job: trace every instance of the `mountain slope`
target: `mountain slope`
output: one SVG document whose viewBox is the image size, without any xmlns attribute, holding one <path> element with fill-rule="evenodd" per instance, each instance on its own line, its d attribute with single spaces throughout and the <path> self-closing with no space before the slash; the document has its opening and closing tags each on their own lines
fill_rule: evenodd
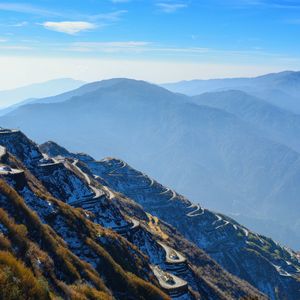
<svg viewBox="0 0 300 300">
<path fill-rule="evenodd" d="M 138 299 L 167 299 L 166 293 L 177 299 L 203 299 L 220 300 L 248 298 L 267 299 L 249 284 L 227 273 L 201 250 L 186 240 L 170 226 L 157 220 L 156 226 L 150 222 L 151 216 L 131 200 L 102 185 L 100 177 L 96 180 L 86 164 L 87 155 L 50 157 L 40 151 L 35 144 L 20 132 L 7 130 L 0 135 L 1 165 L 0 169 L 1 185 L 0 205 L 3 212 L 3 219 L 0 213 L 1 249 L 9 250 L 13 256 L 17 257 L 49 286 L 49 291 L 66 299 Z M 90 194 L 75 193 L 70 199 L 69 194 L 61 191 L 82 190 L 84 187 L 90 190 Z M 186 251 L 186 257 L 175 250 L 179 241 Z M 19 227 L 7 220 L 8 215 L 18 223 Z M 32 156 L 32 149 L 35 149 L 41 159 L 37 160 L 36 155 Z M 175 252 L 180 257 L 179 261 L 172 253 Z M 59 171 L 60 180 L 55 180 Z M 64 149 L 61 154 L 69 153 Z M 52 196 L 59 195 L 59 200 Z M 159 234 L 154 229 L 160 229 Z M 57 152 L 63 149 L 58 147 Z M 15 233 L 14 228 L 20 233 Z"/>
<path fill-rule="evenodd" d="M 107 156 L 122 157 L 131 164 L 146 172 L 167 186 L 173 186 L 181 193 L 213 210 L 264 220 L 275 225 L 267 229 L 259 225 L 254 229 L 262 233 L 274 236 L 279 240 L 296 248 L 300 246 L 299 240 L 293 237 L 299 235 L 299 186 L 294 184 L 300 177 L 300 155 L 288 147 L 268 139 L 255 128 L 234 115 L 223 110 L 190 103 L 191 99 L 185 96 L 174 94 L 166 90 L 144 82 L 120 79 L 102 83 L 105 85 L 96 90 L 60 103 L 26 105 L 0 119 L 1 124 L 11 127 L 20 127 L 40 143 L 46 139 L 55 140 L 72 150 L 83 151 L 99 158 Z M 287 197 L 291 206 L 288 210 L 285 204 Z M 287 228 L 288 234 L 281 234 L 283 228 Z"/>
<path fill-rule="evenodd" d="M 193 205 L 175 192 L 161 186 L 145 177 L 141 176 L 142 174 L 126 166 L 122 169 L 122 162 L 112 160 L 100 162 L 98 167 L 93 168 L 94 173 L 99 175 L 115 189 L 134 199 L 144 207 L 148 211 L 173 225 L 190 240 L 207 252 L 229 271 L 247 280 L 269 295 L 272 299 L 290 297 L 300 297 L 297 294 L 298 287 L 297 278 L 299 275 L 299 263 L 294 255 L 277 245 L 271 240 L 254 234 L 238 224 L 222 215 L 218 214 L 214 214 L 196 205 Z M 286 291 L 277 295 L 275 290 L 269 291 L 274 283 L 281 290 L 286 285 L 285 281 L 292 285 Z M 293 275 L 287 271 L 292 270 L 291 265 L 295 265 L 294 274 L 295 278 L 293 284 L 290 277 Z M 265 278 L 266 274 L 266 270 L 268 270 L 268 279 Z M 287 293 L 292 293 L 288 296 L 287 297 Z M 268 283 L 268 280 L 273 283 Z"/>
<path fill-rule="evenodd" d="M 268 295 L 272 299 L 298 299 L 299 291 L 300 263 L 295 252 L 282 247 L 270 239 L 252 232 L 224 215 L 214 213 L 198 205 L 192 204 L 189 200 L 170 189 L 163 186 L 146 175 L 130 167 L 123 161 L 116 159 L 105 159 L 101 161 L 96 161 L 87 155 L 69 153 L 53 142 L 48 142 L 41 146 L 42 151 L 50 155 L 57 155 L 60 151 L 69 157 L 81 159 L 90 170 L 94 177 L 102 183 L 138 202 L 147 211 L 172 225 L 189 240 L 208 253 L 228 271 L 246 280 Z M 180 250 L 188 256 L 188 251 L 184 248 L 184 244 L 178 241 L 175 246 L 181 245 Z"/>
<path fill-rule="evenodd" d="M 1 207 L 3 208 L 1 221 L 2 227 L 2 233 L 11 245 L 10 251 L 23 260 L 34 270 L 37 275 L 40 274 L 49 285 L 49 289 L 65 297 L 69 294 L 72 294 L 72 287 L 65 286 L 65 284 L 74 285 L 74 294 L 81 289 L 88 291 L 86 296 L 84 292 L 82 297 L 87 296 L 89 288 L 96 295 L 100 291 L 104 292 L 107 298 L 111 298 L 109 290 L 102 281 L 100 275 L 96 270 L 102 265 L 110 268 L 116 272 L 114 280 L 119 280 L 120 285 L 118 289 L 115 282 L 111 281 L 109 272 L 100 274 L 106 277 L 106 284 L 113 290 L 113 294 L 118 298 L 120 294 L 124 294 L 122 287 L 123 284 L 129 288 L 128 295 L 134 295 L 135 284 L 125 272 L 118 266 L 107 252 L 100 246 L 95 246 L 96 239 L 95 230 L 103 230 L 100 228 L 92 227 L 91 224 L 85 222 L 83 216 L 77 212 L 70 210 L 66 214 L 66 209 L 61 204 L 50 199 L 37 198 L 27 186 L 23 186 L 23 190 L 27 195 L 20 196 L 10 187 L 2 181 L 1 184 Z M 76 242 L 74 229 L 79 227 L 82 231 L 81 243 L 78 245 L 81 252 L 75 250 L 76 244 L 70 244 L 72 238 L 72 243 Z M 110 240 L 110 246 L 114 246 L 112 238 L 115 239 L 115 246 L 119 251 L 124 247 L 124 256 L 127 250 L 126 249 L 130 245 L 118 247 L 117 237 L 107 235 L 107 239 Z M 145 299 L 150 298 L 149 294 L 146 289 L 151 287 L 144 283 Z M 23 225 L 16 226 L 8 217 L 12 217 Z M 42 224 L 39 218 L 52 225 L 53 230 L 48 226 Z M 152 290 L 159 300 L 159 290 Z M 55 233 L 57 232 L 64 237 L 65 242 Z M 68 218 L 72 218 L 74 228 L 70 224 Z M 83 281 L 81 286 L 75 283 L 79 280 Z M 39 214 L 38 216 L 30 210 L 32 209 Z M 63 235 L 64 231 L 69 237 Z M 6 203 L 10 203 L 9 207 Z M 163 298 L 163 293 L 160 297 Z M 90 288 L 87 286 L 91 284 Z"/>
</svg>

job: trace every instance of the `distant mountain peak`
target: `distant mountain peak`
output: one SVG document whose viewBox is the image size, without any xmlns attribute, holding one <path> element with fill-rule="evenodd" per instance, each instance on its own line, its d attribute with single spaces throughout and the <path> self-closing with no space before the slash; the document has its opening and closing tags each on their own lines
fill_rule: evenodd
<svg viewBox="0 0 300 300">
<path fill-rule="evenodd" d="M 85 82 L 77 80 L 70 78 L 60 78 L 38 83 L 32 84 L 13 89 L 0 91 L 0 106 L 7 109 L 2 112 L 0 109 L 0 115 L 3 115 L 7 110 L 10 111 L 10 107 L 13 108 L 23 104 L 24 103 L 32 101 L 28 99 L 47 97 L 57 95 L 62 93 L 68 91 L 75 89 L 83 85 Z"/>
<path fill-rule="evenodd" d="M 159 91 L 163 91 L 167 93 L 169 93 L 169 91 L 159 86 L 143 80 L 139 80 L 126 78 L 111 78 L 113 79 L 108 79 L 100 81 L 93 82 L 88 84 L 85 86 L 83 86 L 83 88 L 88 87 L 93 87 L 93 90 L 96 90 L 104 88 L 112 88 L 112 87 L 124 90 L 125 89 L 139 90 L 140 89 L 150 89 Z"/>
</svg>

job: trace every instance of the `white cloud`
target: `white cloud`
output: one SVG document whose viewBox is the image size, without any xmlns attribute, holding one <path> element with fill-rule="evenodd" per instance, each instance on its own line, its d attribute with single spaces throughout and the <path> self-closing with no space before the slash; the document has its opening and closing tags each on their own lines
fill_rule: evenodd
<svg viewBox="0 0 300 300">
<path fill-rule="evenodd" d="M 64 33 L 73 35 L 82 31 L 93 29 L 97 27 L 95 24 L 89 22 L 79 21 L 64 21 L 62 22 L 45 22 L 42 24 L 46 29 L 50 30 Z"/>
<path fill-rule="evenodd" d="M 166 13 L 173 13 L 180 9 L 186 8 L 187 6 L 186 4 L 178 3 L 159 3 L 155 4 L 160 8 L 160 10 Z"/>
</svg>

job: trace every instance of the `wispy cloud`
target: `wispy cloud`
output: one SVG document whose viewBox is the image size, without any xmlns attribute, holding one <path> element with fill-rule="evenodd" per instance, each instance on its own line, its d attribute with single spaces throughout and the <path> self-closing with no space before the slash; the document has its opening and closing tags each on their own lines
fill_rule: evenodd
<svg viewBox="0 0 300 300">
<path fill-rule="evenodd" d="M 61 15 L 60 13 L 45 9 L 34 6 L 30 4 L 17 3 L 7 2 L 0 2 L 0 10 L 9 11 L 20 13 L 30 14 L 34 15 L 47 16 L 57 16 Z"/>
<path fill-rule="evenodd" d="M 69 51 L 69 50 L 77 52 L 93 52 L 114 53 L 125 52 L 140 51 L 144 49 L 144 47 L 148 46 L 152 43 L 149 42 L 141 41 L 116 41 L 112 42 L 80 42 L 72 43 L 70 48 L 65 49 Z"/>
<path fill-rule="evenodd" d="M 59 11 L 48 9 L 33 5 L 29 4 L 20 3 L 0 2 L 0 10 L 35 15 L 45 17 L 54 17 L 67 18 L 76 19 L 93 20 L 114 21 L 118 21 L 121 17 L 123 15 L 128 11 L 125 10 L 120 10 L 109 12 L 97 14 L 91 14 L 89 15 L 72 11 L 71 13 L 67 11 Z"/>
<path fill-rule="evenodd" d="M 288 0 L 273 0 L 269 1 L 265 0 L 260 0 L 262 1 L 258 1 L 260 5 L 268 6 L 276 8 L 286 8 L 291 9 L 296 8 L 300 8 L 300 2 L 297 0 L 298 1 Z"/>
<path fill-rule="evenodd" d="M 81 21 L 74 21 L 76 22 L 68 21 L 64 21 L 62 22 L 45 22 L 42 24 L 46 29 L 59 32 L 68 34 L 73 35 L 82 31 L 90 30 L 95 28 L 97 27 L 95 24 L 87 22 Z"/>
<path fill-rule="evenodd" d="M 164 2 L 161 2 L 156 4 L 156 5 L 162 12 L 169 13 L 173 13 L 179 10 L 187 7 L 187 4 L 179 3 Z"/>
<path fill-rule="evenodd" d="M 26 21 L 21 21 L 19 22 L 14 23 L 6 22 L 0 23 L 0 26 L 3 27 L 9 27 L 7 28 L 14 27 L 23 27 L 28 25 L 30 23 Z"/>
<path fill-rule="evenodd" d="M 178 55 L 182 54 L 187 55 L 198 55 L 211 52 L 212 50 L 207 48 L 195 47 L 188 47 L 184 48 L 176 47 L 160 46 L 155 44 L 155 43 L 143 41 L 117 41 L 113 42 L 79 42 L 73 43 L 67 47 L 62 50 L 78 52 L 86 52 L 112 54 L 142 54 L 147 53 L 163 55 Z"/>
<path fill-rule="evenodd" d="M 114 42 L 78 42 L 67 45 L 61 45 L 60 51 L 69 51 L 81 53 L 90 53 L 102 55 L 102 54 L 115 55 L 122 55 L 130 57 L 132 55 L 136 56 L 137 54 L 143 57 L 150 55 L 153 57 L 159 57 L 157 56 L 172 58 L 179 58 L 184 57 L 185 59 L 189 57 L 196 60 L 207 59 L 215 60 L 226 57 L 229 60 L 249 60 L 253 59 L 265 61 L 266 60 L 276 60 L 285 61 L 289 59 L 289 57 L 281 53 L 268 52 L 259 47 L 246 50 L 233 49 L 229 50 L 200 47 L 175 47 L 157 44 L 153 42 L 137 41 L 116 41 Z"/>
<path fill-rule="evenodd" d="M 123 15 L 127 13 L 127 10 L 119 10 L 117 11 L 106 13 L 99 14 L 87 16 L 85 17 L 89 19 L 90 20 L 107 21 L 115 22 L 113 21 L 119 21 Z"/>
<path fill-rule="evenodd" d="M 113 42 L 82 42 L 79 44 L 84 45 L 95 47 L 95 46 L 98 47 L 106 46 L 111 47 L 136 47 L 145 46 L 151 44 L 150 42 L 138 41 L 117 41 Z"/>
<path fill-rule="evenodd" d="M 219 0 L 218 3 L 221 4 L 228 6 L 233 6 L 242 8 L 243 7 L 255 6 L 263 8 L 269 8 L 288 9 L 296 9 L 300 8 L 300 2 L 297 0 L 229 0 L 223 1 L 225 0 Z"/>
<path fill-rule="evenodd" d="M 23 22 L 21 22 L 16 23 L 8 26 L 12 27 L 23 27 L 28 25 L 29 23 L 26 21 L 21 21 Z"/>
<path fill-rule="evenodd" d="M 30 47 L 19 45 L 0 45 L 0 50 L 18 50 L 20 51 L 23 50 L 21 51 L 26 50 L 32 50 L 32 47 Z"/>
</svg>

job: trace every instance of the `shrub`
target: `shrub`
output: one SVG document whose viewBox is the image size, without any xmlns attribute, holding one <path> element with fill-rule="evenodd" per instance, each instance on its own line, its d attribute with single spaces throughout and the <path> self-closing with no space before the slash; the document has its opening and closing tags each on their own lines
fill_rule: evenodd
<svg viewBox="0 0 300 300">
<path fill-rule="evenodd" d="M 50 300 L 49 292 L 47 286 L 43 282 L 36 279 L 30 269 L 29 269 L 21 262 L 16 259 L 11 253 L 4 251 L 0 251 L 0 299 L 11 300 L 32 300 L 36 299 L 43 300 Z"/>
</svg>

